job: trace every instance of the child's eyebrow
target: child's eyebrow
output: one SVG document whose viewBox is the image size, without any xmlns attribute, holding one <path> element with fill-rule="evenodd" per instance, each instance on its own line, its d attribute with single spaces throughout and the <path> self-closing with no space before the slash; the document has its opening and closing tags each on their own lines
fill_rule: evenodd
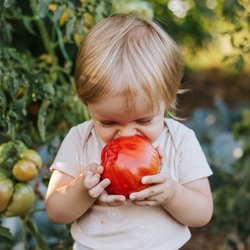
<svg viewBox="0 0 250 250">
<path fill-rule="evenodd" d="M 117 122 L 114 120 L 112 120 L 100 119 L 101 122 Z"/>
<path fill-rule="evenodd" d="M 155 113 L 150 113 L 144 116 L 139 117 L 135 120 L 143 120 L 152 119 L 159 113 L 157 112 L 153 112 Z"/>
<path fill-rule="evenodd" d="M 143 117 L 136 119 L 136 121 L 149 120 L 150 120 L 154 117 L 152 116 L 146 116 L 148 117 Z"/>
</svg>

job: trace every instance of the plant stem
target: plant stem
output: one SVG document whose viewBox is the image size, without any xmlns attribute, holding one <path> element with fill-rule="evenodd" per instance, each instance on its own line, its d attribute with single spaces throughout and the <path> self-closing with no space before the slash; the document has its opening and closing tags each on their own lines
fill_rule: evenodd
<svg viewBox="0 0 250 250">
<path fill-rule="evenodd" d="M 49 250 L 49 246 L 48 244 L 43 238 L 41 234 L 37 228 L 36 224 L 33 221 L 31 217 L 28 217 L 27 220 L 27 227 L 29 231 L 30 232 L 32 237 L 36 240 L 37 245 L 36 249 L 47 250 Z"/>
<path fill-rule="evenodd" d="M 26 221 L 26 217 L 19 217 L 21 221 L 21 229 L 23 244 L 25 250 L 29 249 L 28 248 L 27 237 L 27 228 Z"/>
<path fill-rule="evenodd" d="M 54 52 L 53 46 L 51 45 L 49 35 L 47 31 L 46 27 L 43 21 L 39 16 L 37 9 L 37 5 L 35 0 L 30 0 L 30 6 L 32 11 L 35 18 L 35 21 L 41 35 L 42 40 L 45 47 L 45 48 L 49 54 L 53 57 L 53 60 L 56 60 L 56 56 Z"/>
</svg>

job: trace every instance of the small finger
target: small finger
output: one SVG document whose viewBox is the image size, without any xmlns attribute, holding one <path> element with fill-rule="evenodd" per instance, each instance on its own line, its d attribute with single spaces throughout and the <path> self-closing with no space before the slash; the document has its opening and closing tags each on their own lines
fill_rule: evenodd
<svg viewBox="0 0 250 250">
<path fill-rule="evenodd" d="M 129 197 L 132 201 L 135 200 L 139 201 L 149 199 L 149 198 L 157 195 L 163 192 L 163 187 L 159 186 L 155 187 L 157 186 L 151 186 L 139 192 L 131 193 Z"/>
<path fill-rule="evenodd" d="M 91 195 L 93 198 L 97 198 L 104 190 L 110 183 L 110 180 L 106 178 L 107 179 L 105 179 L 100 182 L 95 186 L 89 190 L 90 197 Z"/>
<path fill-rule="evenodd" d="M 156 201 L 151 201 L 146 200 L 142 201 L 135 201 L 132 203 L 138 206 L 154 206 L 158 204 Z"/>
<path fill-rule="evenodd" d="M 100 174 L 94 174 L 89 171 L 90 173 L 89 172 L 83 182 L 85 187 L 88 189 L 90 189 L 97 185 L 100 180 Z"/>
<path fill-rule="evenodd" d="M 111 206 L 115 206 L 124 205 L 126 202 L 126 197 L 121 195 L 108 195 L 106 192 L 99 197 L 99 201 L 104 204 Z"/>
<path fill-rule="evenodd" d="M 103 166 L 99 165 L 95 163 L 90 165 L 89 166 L 89 170 L 94 173 L 102 174 L 103 170 Z"/>
<path fill-rule="evenodd" d="M 165 173 L 159 173 L 159 174 L 148 176 L 144 176 L 141 180 L 142 184 L 159 184 L 165 182 L 167 177 Z"/>
<path fill-rule="evenodd" d="M 101 175 L 103 173 L 104 167 L 100 165 L 98 165 L 93 172 Z"/>
<path fill-rule="evenodd" d="M 91 164 L 87 166 L 86 167 L 83 171 L 83 175 L 85 179 L 89 179 L 90 178 L 96 173 L 95 169 L 100 165 L 94 163 L 92 164 Z"/>
<path fill-rule="evenodd" d="M 137 200 L 144 200 L 146 196 L 141 195 L 139 194 L 138 196 L 138 193 L 131 193 L 129 197 L 129 199 L 133 201 L 135 200 L 139 201 Z"/>
</svg>

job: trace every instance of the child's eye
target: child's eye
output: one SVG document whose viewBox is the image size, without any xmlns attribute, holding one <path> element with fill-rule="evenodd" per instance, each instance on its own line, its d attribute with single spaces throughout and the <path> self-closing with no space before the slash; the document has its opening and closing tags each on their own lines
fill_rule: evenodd
<svg viewBox="0 0 250 250">
<path fill-rule="evenodd" d="M 137 120 L 137 123 L 141 125 L 145 125 L 144 126 L 152 124 L 152 119 L 149 119 L 145 120 Z"/>
<path fill-rule="evenodd" d="M 100 124 L 105 127 L 111 126 L 115 124 L 115 122 L 113 121 L 101 121 Z"/>
</svg>

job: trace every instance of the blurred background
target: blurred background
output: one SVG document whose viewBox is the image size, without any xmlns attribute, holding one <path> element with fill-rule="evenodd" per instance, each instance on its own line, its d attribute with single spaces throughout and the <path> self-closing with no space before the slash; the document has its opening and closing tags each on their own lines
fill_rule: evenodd
<svg viewBox="0 0 250 250">
<path fill-rule="evenodd" d="M 213 219 L 208 225 L 200 229 L 192 229 L 193 237 L 183 249 L 232 249 L 245 250 L 250 249 L 250 4 L 248 0 L 157 0 L 153 1 L 119 0 L 115 1 L 107 0 L 26 0 L 22 1 L 2 0 L 0 6 L 0 123 L 0 249 L 70 249 L 72 244 L 68 225 L 56 225 L 49 222 L 44 209 L 44 197 L 50 176 L 49 167 L 62 140 L 69 128 L 89 118 L 88 112 L 76 96 L 73 77 L 75 57 L 80 44 L 92 26 L 100 20 L 115 13 L 139 13 L 158 22 L 175 40 L 181 48 L 185 70 L 182 88 L 190 90 L 179 96 L 177 115 L 182 118 L 184 123 L 195 131 L 214 173 L 210 180 L 215 204 Z M 29 160 L 37 159 L 36 152 L 40 155 L 43 164 L 37 168 L 33 177 L 26 177 L 27 173 L 23 173 L 24 180 L 20 181 L 13 169 L 25 147 L 34 151 Z"/>
</svg>

